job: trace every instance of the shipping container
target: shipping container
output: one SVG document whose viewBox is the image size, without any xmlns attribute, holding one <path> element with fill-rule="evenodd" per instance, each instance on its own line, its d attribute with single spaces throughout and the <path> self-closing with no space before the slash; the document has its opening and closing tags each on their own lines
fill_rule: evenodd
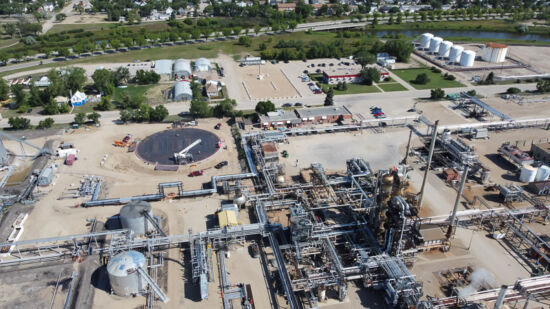
<svg viewBox="0 0 550 309">
<path fill-rule="evenodd" d="M 76 156 L 77 152 L 77 149 L 72 148 L 70 149 L 59 149 L 57 150 L 57 154 L 60 158 L 64 158 L 68 156 L 70 154 L 72 154 Z"/>
</svg>

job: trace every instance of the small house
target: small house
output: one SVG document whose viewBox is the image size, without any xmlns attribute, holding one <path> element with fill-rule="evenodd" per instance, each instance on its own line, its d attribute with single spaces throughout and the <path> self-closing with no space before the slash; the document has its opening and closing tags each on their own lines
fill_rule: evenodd
<svg viewBox="0 0 550 309">
<path fill-rule="evenodd" d="M 52 4 L 54 3 L 49 2 L 45 2 L 42 7 L 42 10 L 46 12 L 53 12 L 55 8 L 56 7 Z"/>
<path fill-rule="evenodd" d="M 86 102 L 87 96 L 83 92 L 77 91 L 76 92 L 73 96 L 72 96 L 70 101 L 72 106 L 74 107 L 84 105 Z"/>
<path fill-rule="evenodd" d="M 219 96 L 219 87 L 218 82 L 214 81 L 210 81 L 206 83 L 205 88 L 207 96 L 210 98 Z"/>
</svg>

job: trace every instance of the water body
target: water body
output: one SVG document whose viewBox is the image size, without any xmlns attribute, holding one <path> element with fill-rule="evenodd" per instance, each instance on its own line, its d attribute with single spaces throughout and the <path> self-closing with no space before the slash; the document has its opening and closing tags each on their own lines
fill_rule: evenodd
<svg viewBox="0 0 550 309">
<path fill-rule="evenodd" d="M 370 33 L 379 37 L 387 35 L 392 35 L 401 34 L 410 37 L 415 37 L 427 32 L 434 34 L 434 36 L 438 36 L 443 38 L 450 37 L 466 37 L 486 39 L 488 40 L 493 39 L 504 39 L 517 40 L 550 42 L 550 35 L 527 34 L 500 32 L 479 31 L 469 30 L 379 30 L 375 30 Z"/>
</svg>

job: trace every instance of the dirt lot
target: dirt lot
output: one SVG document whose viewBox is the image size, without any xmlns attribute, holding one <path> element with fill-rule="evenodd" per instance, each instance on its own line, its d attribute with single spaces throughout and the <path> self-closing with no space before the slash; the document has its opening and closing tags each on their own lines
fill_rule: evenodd
<svg viewBox="0 0 550 309">
<path fill-rule="evenodd" d="M 212 175 L 241 172 L 241 169 L 236 158 L 236 151 L 227 125 L 223 125 L 221 130 L 215 132 L 220 138 L 227 149 L 222 149 L 211 157 L 193 166 L 182 166 L 178 172 L 161 172 L 153 170 L 153 166 L 143 162 L 134 153 L 130 153 L 124 148 L 113 147 L 112 142 L 120 139 L 130 132 L 134 138 L 143 138 L 155 132 L 166 129 L 166 124 L 149 124 L 145 125 L 134 124 L 122 126 L 109 126 L 104 128 L 82 129 L 70 132 L 62 137 L 63 141 L 73 143 L 79 150 L 78 159 L 73 166 L 66 166 L 59 160 L 60 166 L 51 185 L 38 190 L 49 193 L 40 200 L 26 222 L 22 239 L 31 239 L 43 237 L 65 235 L 86 232 L 85 218 L 96 217 L 101 220 L 118 213 L 118 206 L 85 209 L 73 207 L 85 199 L 69 199 L 57 200 L 65 190 L 78 187 L 83 175 L 101 175 L 105 181 L 103 197 L 122 197 L 155 193 L 159 182 L 183 180 L 185 190 L 200 189 L 204 183 L 209 183 Z M 187 224 L 185 218 L 188 211 L 194 217 L 211 215 L 219 206 L 219 196 L 205 199 L 153 203 L 153 208 L 165 211 L 169 218 L 169 227 L 173 234 L 186 233 L 189 226 L 197 231 L 206 229 L 204 220 L 190 220 Z M 199 128 L 213 131 L 216 120 L 200 122 Z M 191 170 L 203 169 L 205 175 L 191 178 L 186 176 Z M 219 171 L 212 167 L 223 160 L 228 160 L 230 164 Z M 99 165 L 106 154 L 104 166 Z M 82 142 L 91 139 L 97 142 L 93 143 Z"/>
<path fill-rule="evenodd" d="M 524 100 L 512 99 L 507 100 L 500 97 L 491 97 L 483 99 L 483 101 L 489 104 L 493 107 L 515 119 L 521 119 L 544 118 L 550 117 L 550 96 L 546 95 L 530 95 L 526 96 L 520 96 Z"/>
<path fill-rule="evenodd" d="M 242 86 L 250 99 L 265 100 L 287 98 L 285 99 L 298 98 L 299 94 L 285 75 L 278 65 L 275 65 L 268 62 L 264 65 L 258 66 L 251 66 L 237 67 L 236 70 L 237 76 L 239 76 L 238 80 L 242 82 Z M 262 80 L 258 77 L 262 75 Z"/>
<path fill-rule="evenodd" d="M 279 145 L 279 153 L 286 149 L 289 154 L 289 158 L 281 158 L 280 161 L 285 164 L 286 168 L 287 174 L 292 175 L 298 174 L 300 168 L 305 168 L 310 167 L 311 163 L 321 163 L 325 169 L 338 170 L 345 170 L 346 166 L 346 160 L 351 158 L 358 157 L 363 158 L 368 161 L 373 169 L 390 168 L 399 163 L 403 158 L 408 137 L 408 130 L 388 129 L 384 134 L 378 134 L 365 130 L 362 134 L 357 132 L 315 135 L 292 137 L 289 144 L 283 144 Z M 298 160 L 298 165 L 296 168 L 296 160 Z"/>
<path fill-rule="evenodd" d="M 524 46 L 509 46 L 508 55 L 534 67 L 537 70 L 544 72 L 550 72 L 550 47 Z"/>
</svg>

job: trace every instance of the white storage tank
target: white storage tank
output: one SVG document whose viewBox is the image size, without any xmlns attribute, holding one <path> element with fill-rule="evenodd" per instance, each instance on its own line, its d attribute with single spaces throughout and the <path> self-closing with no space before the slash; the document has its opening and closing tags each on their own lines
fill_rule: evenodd
<svg viewBox="0 0 550 309">
<path fill-rule="evenodd" d="M 519 180 L 522 182 L 530 183 L 531 182 L 535 181 L 535 180 L 537 173 L 537 168 L 530 165 L 524 165 L 521 170 Z"/>
<path fill-rule="evenodd" d="M 507 51 L 508 47 L 507 45 L 496 43 L 488 43 L 483 47 L 481 58 L 485 61 L 492 63 L 500 63 L 505 61 Z"/>
<path fill-rule="evenodd" d="M 429 33 L 425 33 L 421 35 L 421 39 L 420 48 L 425 49 L 429 49 L 430 45 L 430 42 L 433 37 L 434 37 L 433 34 Z"/>
<path fill-rule="evenodd" d="M 143 213 L 146 212 L 152 219 L 153 217 L 152 206 L 148 202 L 142 201 L 132 201 L 126 205 L 121 208 L 120 213 L 120 220 L 122 228 L 129 229 L 133 231 L 135 235 L 141 235 L 153 232 L 154 231 L 154 227 L 151 222 L 147 219 Z"/>
<path fill-rule="evenodd" d="M 458 45 L 453 45 L 450 50 L 449 59 L 450 62 L 453 63 L 460 63 L 460 61 L 461 55 L 464 49 L 462 46 Z"/>
<path fill-rule="evenodd" d="M 444 41 L 440 44 L 438 52 L 439 56 L 444 58 L 449 57 L 451 47 L 453 46 L 453 43 L 449 41 Z"/>
<path fill-rule="evenodd" d="M 467 67 L 472 67 L 474 64 L 476 54 L 474 51 L 468 50 L 464 50 L 461 55 L 460 64 L 460 66 Z"/>
<path fill-rule="evenodd" d="M 117 254 L 107 263 L 107 271 L 111 287 L 111 288 L 116 295 L 126 297 L 138 295 L 145 290 L 147 286 L 144 278 L 138 273 L 137 269 L 140 267 L 145 267 L 146 263 L 145 257 L 142 253 L 135 251 L 129 251 Z"/>
<path fill-rule="evenodd" d="M 435 54 L 438 52 L 440 45 L 443 40 L 441 37 L 434 37 L 430 40 L 430 44 L 429 49 L 430 53 Z"/>
<path fill-rule="evenodd" d="M 535 181 L 545 181 L 549 179 L 550 177 L 550 167 L 546 166 L 547 165 L 543 165 L 539 167 L 535 178 Z"/>
</svg>

